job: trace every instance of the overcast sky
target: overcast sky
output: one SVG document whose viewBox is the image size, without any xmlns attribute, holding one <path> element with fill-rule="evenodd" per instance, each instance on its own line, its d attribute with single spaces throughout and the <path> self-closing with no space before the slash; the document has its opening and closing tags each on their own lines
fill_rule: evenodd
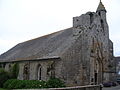
<svg viewBox="0 0 120 90">
<path fill-rule="evenodd" d="M 17 44 L 24 41 L 42 36 L 53 32 L 72 27 L 72 18 L 76 16 L 80 16 L 80 15 L 89 11 L 95 12 L 97 7 L 99 3 L 99 0 L 0 0 L 0 54 L 4 53 L 5 52 Z M 114 43 L 114 55 L 116 56 L 120 56 L 120 11 L 120 0 L 102 0 L 102 1 L 106 8 L 107 12 L 107 19 L 109 26 L 110 38 Z"/>
</svg>

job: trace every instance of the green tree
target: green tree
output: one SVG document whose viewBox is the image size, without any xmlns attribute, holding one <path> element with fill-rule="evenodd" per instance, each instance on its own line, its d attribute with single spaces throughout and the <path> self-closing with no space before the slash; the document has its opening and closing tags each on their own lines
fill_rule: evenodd
<svg viewBox="0 0 120 90">
<path fill-rule="evenodd" d="M 9 78 L 9 73 L 2 68 L 0 68 L 0 87 L 3 87 L 4 82 L 8 80 L 10 77 Z"/>
</svg>

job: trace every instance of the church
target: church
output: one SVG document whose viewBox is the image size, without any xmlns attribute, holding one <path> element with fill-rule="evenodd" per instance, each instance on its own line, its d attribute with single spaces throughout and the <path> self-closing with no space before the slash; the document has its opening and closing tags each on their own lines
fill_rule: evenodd
<svg viewBox="0 0 120 90">
<path fill-rule="evenodd" d="M 111 68 L 114 61 L 113 60 L 113 44 L 111 40 L 109 38 L 109 29 L 106 18 L 106 14 L 107 12 L 102 2 L 100 1 L 97 9 L 96 12 L 88 12 L 84 14 L 80 15 L 82 16 L 73 17 L 73 26 L 69 28 L 60 31 L 47 35 L 40 37 L 24 42 L 18 44 L 6 52 L 0 55 L 0 67 L 5 69 L 9 71 L 10 66 L 15 63 L 19 63 L 19 70 L 18 79 L 23 80 L 47 80 L 51 77 L 55 77 L 60 79 L 64 81 L 65 82 L 67 86 L 71 86 L 96 84 L 100 84 L 106 81 L 109 81 L 114 73 L 111 72 Z"/>
</svg>

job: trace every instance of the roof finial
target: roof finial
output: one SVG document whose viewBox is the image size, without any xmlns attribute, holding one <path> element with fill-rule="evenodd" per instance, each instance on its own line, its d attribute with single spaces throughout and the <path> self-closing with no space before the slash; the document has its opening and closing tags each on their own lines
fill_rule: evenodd
<svg viewBox="0 0 120 90">
<path fill-rule="evenodd" d="M 101 3 L 101 0 L 100 1 Z"/>
</svg>

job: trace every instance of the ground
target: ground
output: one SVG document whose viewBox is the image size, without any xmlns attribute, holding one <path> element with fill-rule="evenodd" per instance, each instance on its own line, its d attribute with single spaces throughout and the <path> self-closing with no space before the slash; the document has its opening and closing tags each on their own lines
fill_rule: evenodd
<svg viewBox="0 0 120 90">
<path fill-rule="evenodd" d="M 120 90 L 120 84 L 119 86 L 107 88 L 103 88 L 102 90 Z"/>
</svg>

